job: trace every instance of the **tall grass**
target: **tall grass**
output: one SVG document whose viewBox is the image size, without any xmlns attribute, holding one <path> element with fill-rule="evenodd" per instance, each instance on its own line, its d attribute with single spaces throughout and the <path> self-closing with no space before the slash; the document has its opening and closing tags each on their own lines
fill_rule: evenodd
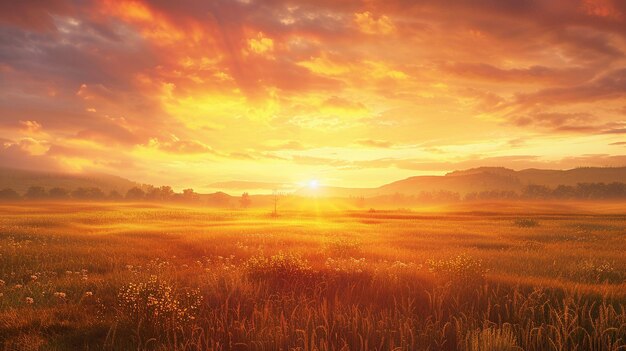
<svg viewBox="0 0 626 351">
<path fill-rule="evenodd" d="M 541 218 L 542 226 L 528 228 L 510 224 L 518 217 L 458 215 L 426 219 L 420 217 L 380 218 L 370 224 L 336 213 L 321 217 L 287 214 L 273 220 L 260 213 L 231 214 L 179 209 L 113 208 L 46 214 L 32 222 L 27 211 L 6 212 L 0 220 L 0 350 L 452 350 L 622 350 L 626 348 L 626 292 L 624 259 L 626 218 L 618 216 L 585 217 L 584 233 L 577 215 Z"/>
</svg>

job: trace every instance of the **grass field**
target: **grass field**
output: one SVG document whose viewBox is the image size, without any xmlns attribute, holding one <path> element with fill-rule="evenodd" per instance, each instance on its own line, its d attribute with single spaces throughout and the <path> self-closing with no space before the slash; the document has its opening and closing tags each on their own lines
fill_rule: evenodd
<svg viewBox="0 0 626 351">
<path fill-rule="evenodd" d="M 565 205 L 561 204 L 528 205 L 486 204 L 469 208 L 426 209 L 418 211 L 360 211 L 284 212 L 276 218 L 263 211 L 224 211 L 151 205 L 22 203 L 0 205 L 0 350 L 491 350 L 626 350 L 626 206 L 618 204 Z"/>
</svg>

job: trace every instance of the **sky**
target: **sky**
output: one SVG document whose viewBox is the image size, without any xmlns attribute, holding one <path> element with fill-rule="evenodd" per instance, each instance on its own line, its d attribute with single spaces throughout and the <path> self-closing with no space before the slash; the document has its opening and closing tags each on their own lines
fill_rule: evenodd
<svg viewBox="0 0 626 351">
<path fill-rule="evenodd" d="M 49 171 L 110 173 L 141 182 L 203 191 L 216 188 L 237 191 L 247 187 L 269 189 L 318 181 L 320 185 L 370 187 L 415 175 L 434 174 L 481 166 L 564 169 L 586 166 L 626 166 L 626 0 L 392 0 L 378 1 L 324 0 L 26 0 L 0 2 L 0 166 Z"/>
</svg>

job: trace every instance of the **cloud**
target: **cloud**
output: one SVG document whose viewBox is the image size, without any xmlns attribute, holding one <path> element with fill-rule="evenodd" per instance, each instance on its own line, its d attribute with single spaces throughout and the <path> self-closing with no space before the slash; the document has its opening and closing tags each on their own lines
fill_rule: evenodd
<svg viewBox="0 0 626 351">
<path fill-rule="evenodd" d="M 268 150 L 306 150 L 307 148 L 308 147 L 301 142 L 296 140 L 286 140 L 284 141 L 280 141 L 272 143 L 268 146 L 267 147 Z"/>
<path fill-rule="evenodd" d="M 549 112 L 531 112 L 526 114 L 513 116 L 509 122 L 519 127 L 531 127 L 553 132 L 595 134 L 617 134 L 626 133 L 626 122 L 608 122 L 602 123 L 597 116 L 587 113 L 571 113 Z"/>
<path fill-rule="evenodd" d="M 395 31 L 395 27 L 392 21 L 388 16 L 384 15 L 380 16 L 377 19 L 370 11 L 366 11 L 361 13 L 355 13 L 354 17 L 354 21 L 358 27 L 360 31 L 361 31 L 367 34 L 382 34 L 384 35 L 392 33 Z"/>
<path fill-rule="evenodd" d="M 327 108 L 347 111 L 360 112 L 366 111 L 367 109 L 365 105 L 359 102 L 354 102 L 344 98 L 336 96 L 332 96 L 323 102 L 322 106 Z"/>
<path fill-rule="evenodd" d="M 285 188 L 290 186 L 288 184 L 272 182 L 246 181 L 226 181 L 222 182 L 215 182 L 206 186 L 210 188 L 229 190 L 246 190 L 253 189 L 272 190 Z"/>
<path fill-rule="evenodd" d="M 34 134 L 39 133 L 42 129 L 42 125 L 36 121 L 32 121 L 29 120 L 25 121 L 19 121 L 22 131 L 29 134 Z"/>
<path fill-rule="evenodd" d="M 364 139 L 359 139 L 355 141 L 357 144 L 370 147 L 383 148 L 389 148 L 393 146 L 393 143 L 384 140 Z"/>
<path fill-rule="evenodd" d="M 530 113 L 522 116 L 518 116 L 513 119 L 513 123 L 518 126 L 527 126 L 531 125 L 548 128 L 555 129 L 566 127 L 574 128 L 575 127 L 590 127 L 586 125 L 591 121 L 595 121 L 596 117 L 588 113 L 578 113 L 538 112 L 536 113 Z"/>
<path fill-rule="evenodd" d="M 561 85 L 582 83 L 591 78 L 593 74 L 592 70 L 580 67 L 560 68 L 556 68 L 539 65 L 518 68 L 504 69 L 497 67 L 487 63 L 468 63 L 460 62 L 442 66 L 441 70 L 469 79 L 474 79 L 499 82 L 505 82 L 535 84 L 542 83 Z"/>
<path fill-rule="evenodd" d="M 215 151 L 209 146 L 199 141 L 193 140 L 179 140 L 175 138 L 171 141 L 161 141 L 157 139 L 151 139 L 149 145 L 170 153 L 179 154 L 195 154 L 210 153 L 215 154 Z"/>
<path fill-rule="evenodd" d="M 17 142 L 10 141 L 6 141 L 0 144 L 0 164 L 6 167 L 16 168 L 20 169 L 37 170 L 55 171 L 64 169 L 63 165 L 56 159 L 45 154 L 47 147 L 39 141 L 32 139 L 23 139 Z"/>
<path fill-rule="evenodd" d="M 624 118 L 626 30 L 626 2 L 618 0 L 528 1 L 461 0 L 317 1 L 276 1 L 49 0 L 45 1 L 5 1 L 0 4 L 0 139 L 9 140 L 3 154 L 16 157 L 23 152 L 31 164 L 50 162 L 50 167 L 113 169 L 114 165 L 134 164 L 133 170 L 120 170 L 135 178 L 181 179 L 180 174 L 192 169 L 218 177 L 208 170 L 227 173 L 286 166 L 293 172 L 324 169 L 341 182 L 341 171 L 388 166 L 407 171 L 500 162 L 515 165 L 542 165 L 549 155 L 555 166 L 566 165 L 556 159 L 570 157 L 569 150 L 552 150 L 549 136 L 568 139 L 574 145 L 595 134 L 599 141 L 591 149 L 597 155 L 621 150 L 607 146 L 606 138 L 622 135 L 626 130 Z M 436 165 L 427 159 L 407 157 L 408 152 L 426 152 L 415 145 L 430 144 L 433 151 L 451 143 L 468 144 L 455 161 Z M 339 160 L 321 151 L 342 146 L 355 151 Z M 485 154 L 498 153 L 508 146 L 511 159 L 489 159 Z M 492 140 L 503 137 L 527 143 L 497 144 Z M 593 163 L 604 159 L 595 156 L 576 161 Z M 474 145 L 491 145 L 489 150 L 473 151 Z M 518 157 L 513 154 L 537 155 L 537 159 Z M 220 165 L 206 163 L 205 154 Z M 13 142 L 29 136 L 35 141 Z M 307 156 L 292 156 L 305 149 Z M 363 161 L 368 152 L 373 161 Z"/>
<path fill-rule="evenodd" d="M 72 6 L 68 1 L 62 0 L 33 1 L 26 0 L 25 1 L 5 2 L 0 2 L 0 23 L 4 23 L 26 29 L 40 32 L 53 31 L 57 29 L 54 22 L 54 15 L 67 15 L 74 12 Z"/>
<path fill-rule="evenodd" d="M 626 68 L 620 68 L 609 71 L 590 81 L 582 84 L 569 87 L 551 88 L 541 90 L 535 93 L 521 94 L 517 96 L 516 103 L 521 106 L 542 105 L 567 104 L 623 98 L 626 94 Z"/>
</svg>

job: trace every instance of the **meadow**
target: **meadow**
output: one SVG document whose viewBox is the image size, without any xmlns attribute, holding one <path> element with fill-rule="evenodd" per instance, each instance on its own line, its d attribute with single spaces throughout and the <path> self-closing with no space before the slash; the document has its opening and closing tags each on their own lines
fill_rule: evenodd
<svg viewBox="0 0 626 351">
<path fill-rule="evenodd" d="M 282 211 L 275 217 L 266 210 L 226 210 L 147 204 L 22 203 L 0 205 L 0 350 L 456 350 L 625 350 L 626 342 L 626 207 L 622 204 L 484 204 L 468 207 L 383 211 L 352 210 Z"/>
</svg>

